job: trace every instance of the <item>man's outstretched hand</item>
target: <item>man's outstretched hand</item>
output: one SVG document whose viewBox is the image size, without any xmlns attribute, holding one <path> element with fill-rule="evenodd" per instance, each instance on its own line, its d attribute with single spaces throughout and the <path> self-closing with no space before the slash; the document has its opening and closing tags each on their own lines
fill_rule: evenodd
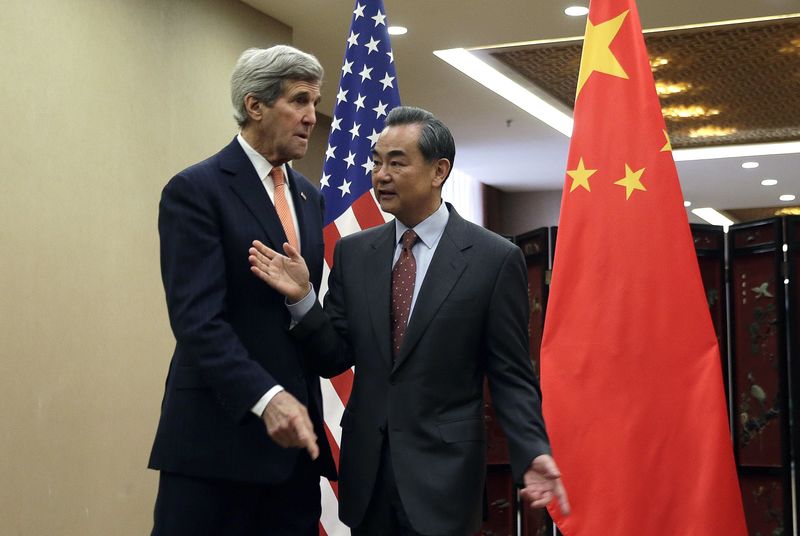
<svg viewBox="0 0 800 536">
<path fill-rule="evenodd" d="M 311 289 L 308 268 L 303 258 L 297 250 L 288 243 L 284 243 L 283 248 L 286 255 L 282 255 L 256 240 L 250 249 L 248 259 L 251 265 L 251 270 L 254 274 L 288 299 L 290 303 L 294 303 L 306 296 Z"/>
</svg>

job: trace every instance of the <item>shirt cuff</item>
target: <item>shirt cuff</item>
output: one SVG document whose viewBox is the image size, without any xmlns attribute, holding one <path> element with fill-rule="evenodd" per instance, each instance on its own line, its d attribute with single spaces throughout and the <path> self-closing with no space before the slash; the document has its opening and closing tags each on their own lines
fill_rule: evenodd
<svg viewBox="0 0 800 536">
<path fill-rule="evenodd" d="M 272 399 L 280 392 L 284 390 L 281 385 L 276 385 L 265 393 L 251 409 L 251 410 L 257 417 L 261 418 L 267 406 Z"/>
<path fill-rule="evenodd" d="M 290 329 L 300 322 L 308 313 L 312 308 L 317 298 L 313 285 L 314 284 L 310 284 L 311 288 L 309 292 L 300 300 L 294 303 L 285 302 L 291 316 Z"/>
</svg>

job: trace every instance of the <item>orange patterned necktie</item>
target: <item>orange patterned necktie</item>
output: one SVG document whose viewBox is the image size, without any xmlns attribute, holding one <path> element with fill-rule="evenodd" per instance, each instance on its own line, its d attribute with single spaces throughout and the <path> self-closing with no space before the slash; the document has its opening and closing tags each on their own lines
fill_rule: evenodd
<svg viewBox="0 0 800 536">
<path fill-rule="evenodd" d="M 274 185 L 274 205 L 287 238 L 288 243 L 299 251 L 297 235 L 294 225 L 292 215 L 287 201 L 286 194 L 285 179 L 281 167 L 273 167 L 269 174 L 273 181 Z"/>
</svg>

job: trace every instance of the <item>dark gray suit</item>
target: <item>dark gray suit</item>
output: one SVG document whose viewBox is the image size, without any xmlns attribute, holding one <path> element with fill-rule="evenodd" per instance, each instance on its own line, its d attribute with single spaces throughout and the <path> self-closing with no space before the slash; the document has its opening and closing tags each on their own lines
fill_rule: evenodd
<svg viewBox="0 0 800 536">
<path fill-rule="evenodd" d="M 389 310 L 392 260 L 396 244 L 394 221 L 347 237 L 337 243 L 324 310 L 317 303 L 291 333 L 303 342 L 305 355 L 312 369 L 329 378 L 355 364 L 356 370 L 352 394 L 343 417 L 340 468 L 340 518 L 350 526 L 357 526 L 362 520 L 370 500 L 385 437 L 389 441 L 397 488 L 409 519 L 415 530 L 425 534 L 466 534 L 479 529 L 485 473 L 485 435 L 482 387 L 487 375 L 496 410 L 508 438 L 513 472 L 518 481 L 534 457 L 550 451 L 541 415 L 539 391 L 528 355 L 528 308 L 526 270 L 520 249 L 497 235 L 462 219 L 449 204 L 450 217 L 421 287 L 400 352 L 393 364 L 391 355 Z"/>
</svg>

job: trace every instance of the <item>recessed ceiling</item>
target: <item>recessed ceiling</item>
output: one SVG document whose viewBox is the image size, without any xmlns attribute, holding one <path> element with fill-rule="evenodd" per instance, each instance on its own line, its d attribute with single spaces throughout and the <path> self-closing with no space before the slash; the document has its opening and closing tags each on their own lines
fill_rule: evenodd
<svg viewBox="0 0 800 536">
<path fill-rule="evenodd" d="M 673 148 L 788 141 L 800 139 L 800 16 L 732 24 L 679 29 L 670 31 L 647 33 L 645 39 L 655 80 Z M 582 46 L 582 41 L 560 41 L 490 49 L 486 51 L 569 108 L 574 106 Z"/>
<path fill-rule="evenodd" d="M 452 128 L 458 148 L 455 166 L 479 180 L 507 192 L 560 190 L 563 185 L 569 139 L 434 57 L 433 50 L 482 47 L 495 44 L 569 38 L 582 35 L 587 17 L 569 17 L 563 13 L 569 1 L 533 2 L 529 0 L 505 0 L 501 3 L 477 0 L 384 0 L 388 23 L 408 27 L 407 35 L 391 37 L 402 103 L 429 108 Z M 800 194 L 800 153 L 756 158 L 762 165 L 757 169 L 743 170 L 740 164 L 751 157 L 677 163 L 684 195 L 697 207 L 736 208 L 780 205 L 779 194 Z M 245 0 L 249 4 L 294 28 L 294 45 L 317 55 L 328 74 L 319 111 L 331 114 L 354 0 Z M 638 7 L 644 29 L 691 25 L 721 21 L 783 15 L 800 12 L 800 0 L 670 0 L 639 0 Z M 787 105 L 799 109 L 800 102 L 789 95 L 789 104 L 780 108 L 768 99 L 766 107 L 746 106 L 754 113 L 781 114 Z M 779 89 L 769 85 L 758 77 L 751 86 L 766 96 Z M 765 188 L 759 182 L 765 178 L 777 178 L 779 185 Z M 736 43 L 723 41 L 718 44 L 721 53 Z"/>
</svg>

